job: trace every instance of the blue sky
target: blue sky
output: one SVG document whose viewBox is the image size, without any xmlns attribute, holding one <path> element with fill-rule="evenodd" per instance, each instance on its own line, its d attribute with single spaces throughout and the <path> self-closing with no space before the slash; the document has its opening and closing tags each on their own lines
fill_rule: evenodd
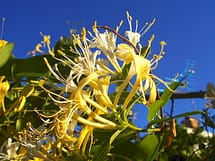
<svg viewBox="0 0 215 161">
<path fill-rule="evenodd" d="M 26 57 L 28 51 L 32 50 L 41 39 L 40 32 L 51 35 L 53 39 L 53 44 L 62 35 L 69 35 L 70 28 L 80 29 L 83 25 L 90 29 L 95 19 L 99 25 L 107 25 L 114 28 L 123 18 L 125 30 L 127 27 L 125 12 L 129 11 L 133 18 L 139 20 L 140 25 L 150 21 L 156 17 L 156 23 L 147 34 L 143 37 L 142 42 L 144 45 L 151 34 L 155 34 L 155 40 L 153 43 L 153 52 L 159 52 L 159 42 L 164 39 L 167 43 L 165 56 L 160 63 L 156 73 L 160 78 L 173 77 L 178 72 L 183 72 L 186 61 L 189 59 L 195 61 L 195 70 L 196 74 L 191 82 L 190 91 L 194 91 L 205 90 L 207 83 L 210 82 L 215 83 L 214 69 L 215 65 L 214 60 L 215 56 L 215 9 L 215 1 L 209 0 L 162 0 L 164 1 L 156 0 L 110 0 L 106 1 L 98 0 L 80 0 L 76 1 L 72 0 L 21 0 L 17 1 L 2 1 L 0 5 L 0 18 L 6 17 L 3 39 L 16 43 L 14 54 L 17 57 Z M 176 100 L 176 105 L 175 113 L 199 109 L 203 108 L 205 101 L 198 99 L 193 100 Z"/>
</svg>

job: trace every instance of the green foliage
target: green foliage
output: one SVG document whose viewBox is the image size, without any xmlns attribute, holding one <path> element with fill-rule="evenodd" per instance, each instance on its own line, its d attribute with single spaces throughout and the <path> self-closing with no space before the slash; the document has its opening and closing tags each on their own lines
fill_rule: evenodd
<svg viewBox="0 0 215 161">
<path fill-rule="evenodd" d="M 171 97 L 172 93 L 173 95 L 173 90 L 174 90 L 179 86 L 184 85 L 180 82 L 174 82 L 170 85 L 169 86 L 170 89 L 167 88 L 161 95 L 159 100 L 157 100 L 151 104 L 149 106 L 148 115 L 147 119 L 149 120 L 147 121 L 152 121 L 153 119 L 161 108 L 164 107 Z"/>
<path fill-rule="evenodd" d="M 6 64 L 8 60 L 12 57 L 12 53 L 14 48 L 14 43 L 7 43 L 6 45 L 0 48 L 0 68 Z"/>
<path fill-rule="evenodd" d="M 48 59 L 52 64 L 56 63 L 56 61 L 52 59 L 50 55 L 41 55 L 37 56 L 31 57 L 24 59 L 19 59 L 12 57 L 8 60 L 7 64 L 6 64 L 0 68 L 0 73 L 1 75 L 5 75 L 8 80 L 21 80 L 22 78 L 26 78 L 29 80 L 37 79 L 37 78 L 41 77 L 46 76 L 46 74 L 50 73 L 45 63 L 44 62 L 44 58 Z"/>
<path fill-rule="evenodd" d="M 139 146 L 137 154 L 137 161 L 141 161 L 143 160 L 147 161 L 151 161 L 155 160 L 158 156 L 160 152 L 160 151 L 162 148 L 162 140 L 163 140 L 162 136 L 157 135 L 153 134 L 148 134 L 150 135 L 147 135 L 143 138 L 139 144 Z"/>
<path fill-rule="evenodd" d="M 190 135 L 187 131 L 187 128 L 183 126 L 177 126 L 177 135 L 173 142 L 169 147 L 165 149 L 165 153 L 166 153 L 170 156 L 181 156 L 185 158 L 189 161 L 211 161 L 215 159 L 214 152 L 215 147 L 214 146 L 215 137 L 213 136 L 214 137 L 202 136 L 203 128 L 201 128 L 193 129 L 193 133 L 191 134 Z"/>
</svg>

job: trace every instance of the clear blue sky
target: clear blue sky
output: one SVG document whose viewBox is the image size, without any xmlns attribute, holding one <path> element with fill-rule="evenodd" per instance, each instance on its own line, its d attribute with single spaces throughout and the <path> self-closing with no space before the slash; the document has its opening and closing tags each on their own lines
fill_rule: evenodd
<svg viewBox="0 0 215 161">
<path fill-rule="evenodd" d="M 1 1 L 0 8 L 0 18 L 5 17 L 6 21 L 3 38 L 16 43 L 14 54 L 17 57 L 25 57 L 28 51 L 34 48 L 35 44 L 41 40 L 40 33 L 49 34 L 53 37 L 54 43 L 62 35 L 68 35 L 70 28 L 80 29 L 83 25 L 89 29 L 95 20 L 101 25 L 107 25 L 114 28 L 118 24 L 121 19 L 126 20 L 125 12 L 129 11 L 133 18 L 139 20 L 140 26 L 146 22 L 156 18 L 156 23 L 146 35 L 143 39 L 143 45 L 151 34 L 155 34 L 155 40 L 153 44 L 154 53 L 159 51 L 159 41 L 164 40 L 167 42 L 165 58 L 160 62 L 160 67 L 156 70 L 156 74 L 162 78 L 173 76 L 176 72 L 183 72 L 184 66 L 187 59 L 190 59 L 196 62 L 195 68 L 196 72 L 194 79 L 191 83 L 190 90 L 195 91 L 204 90 L 208 82 L 215 83 L 215 74 L 214 70 L 215 66 L 215 9 L 215 1 L 211 0 L 154 0 L 110 0 L 106 1 L 98 0 L 29 0 L 6 1 Z M 196 99 L 194 100 L 176 100 L 176 113 L 186 111 L 197 109 L 202 109 L 205 101 Z M 128 24 L 124 23 L 125 28 Z M 71 22 L 68 25 L 67 21 Z"/>
</svg>

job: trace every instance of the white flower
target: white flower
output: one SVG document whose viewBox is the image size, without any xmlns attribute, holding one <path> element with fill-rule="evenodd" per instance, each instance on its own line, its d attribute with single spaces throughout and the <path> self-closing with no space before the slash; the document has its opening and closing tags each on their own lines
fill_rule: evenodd
<svg viewBox="0 0 215 161">
<path fill-rule="evenodd" d="M 104 33 L 100 33 L 97 28 L 96 23 L 93 28 L 94 30 L 95 35 L 94 37 L 91 33 L 92 38 L 93 38 L 91 42 L 90 41 L 90 46 L 93 47 L 97 48 L 101 50 L 108 60 L 113 66 L 118 73 L 121 73 L 121 69 L 119 64 L 115 55 L 116 43 L 116 41 L 117 35 L 112 32 L 108 32 L 107 29 Z"/>
<path fill-rule="evenodd" d="M 0 154 L 0 159 L 3 161 L 9 161 L 19 159 L 17 152 L 19 148 L 20 144 L 17 142 L 15 142 L 13 143 L 11 138 L 8 138 L 7 144 L 2 145 L 1 150 L 2 148 L 2 152 L 5 147 L 5 149 L 7 154 L 1 153 Z"/>
<path fill-rule="evenodd" d="M 92 45 L 93 46 L 100 49 L 104 52 L 113 53 L 116 47 L 116 35 L 114 33 L 106 31 L 103 33 L 101 33 L 97 30 L 95 30 L 95 37 L 93 38 Z"/>
<path fill-rule="evenodd" d="M 135 46 L 140 42 L 141 35 L 142 37 L 151 27 L 154 24 L 155 20 L 154 18 L 153 21 L 150 23 L 149 24 L 147 23 L 141 28 L 139 32 L 137 31 L 138 29 L 138 22 L 136 19 L 136 24 L 135 29 L 133 32 L 132 23 L 132 17 L 128 14 L 130 13 L 126 12 L 127 16 L 127 18 L 129 25 L 129 30 L 125 32 L 125 36 L 127 36 L 130 42 Z"/>
</svg>

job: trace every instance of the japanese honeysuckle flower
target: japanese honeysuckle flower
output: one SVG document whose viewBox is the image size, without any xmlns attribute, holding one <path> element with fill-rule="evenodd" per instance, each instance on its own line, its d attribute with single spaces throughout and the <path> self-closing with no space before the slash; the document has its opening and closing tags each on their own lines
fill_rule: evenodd
<svg viewBox="0 0 215 161">
<path fill-rule="evenodd" d="M 118 73 L 121 73 L 121 70 L 120 65 L 119 65 L 115 55 L 114 52 L 116 48 L 116 40 L 117 36 L 113 33 L 106 30 L 104 33 L 100 33 L 97 28 L 96 23 L 95 23 L 93 27 L 93 30 L 95 34 L 95 36 L 92 36 L 92 34 L 90 35 L 94 38 L 93 39 L 90 44 L 92 46 L 90 47 L 95 47 L 101 50 L 104 54 L 108 60 L 113 66 Z"/>
<path fill-rule="evenodd" d="M 111 78 L 110 76 L 106 76 L 106 77 L 99 79 L 96 81 L 97 85 L 96 83 L 97 88 L 93 88 L 93 95 L 95 96 L 96 100 L 97 103 L 107 108 L 109 108 L 113 110 L 114 111 L 115 111 L 114 107 L 108 95 L 109 86 L 110 82 L 110 78 Z"/>
<path fill-rule="evenodd" d="M 77 64 L 78 64 L 82 67 L 84 71 L 83 72 L 87 75 L 88 75 L 96 70 L 96 61 L 99 54 L 100 56 L 101 51 L 99 50 L 95 50 L 93 53 L 91 49 L 90 51 L 90 46 L 87 41 L 85 28 L 83 28 L 82 31 L 82 41 L 83 43 L 78 44 L 78 45 L 80 49 L 75 49 L 76 54 L 77 53 L 81 53 L 79 54 L 83 56 L 81 58 L 80 56 L 77 62 Z M 74 38 L 77 39 L 77 38 L 78 37 Z M 81 41 L 80 39 L 79 41 Z M 79 51 L 80 50 L 82 51 Z"/>
<path fill-rule="evenodd" d="M 5 40 L 0 40 L 0 49 L 5 46 L 8 42 Z"/>
<path fill-rule="evenodd" d="M 10 138 L 8 138 L 7 143 L 2 145 L 3 147 L 0 148 L 0 149 L 4 150 L 5 149 L 7 154 L 6 154 L 3 152 L 0 153 L 0 160 L 3 161 L 19 160 L 21 160 L 23 157 L 23 155 L 19 155 L 18 152 L 20 145 L 20 143 L 16 142 L 12 142 L 12 139 Z"/>
<path fill-rule="evenodd" d="M 107 29 L 104 33 L 100 33 L 96 27 L 96 23 L 95 26 L 94 25 L 93 30 L 95 34 L 95 36 L 92 36 L 92 33 L 91 35 L 93 38 L 92 44 L 91 42 L 92 47 L 95 47 L 100 49 L 104 52 L 111 53 L 113 53 L 116 47 L 116 40 L 117 36 L 113 33 L 112 32 L 108 32 Z"/>
<path fill-rule="evenodd" d="M 151 61 L 140 55 L 137 55 L 132 47 L 126 44 L 119 44 L 117 48 L 116 53 L 117 57 L 122 60 L 127 64 L 131 63 L 131 66 L 127 76 L 125 80 L 121 85 L 114 101 L 114 107 L 118 102 L 121 94 L 130 81 L 134 76 L 136 76 L 136 80 L 133 87 L 132 87 L 131 91 L 125 100 L 122 107 L 126 108 L 132 98 L 138 90 L 142 92 L 143 98 L 143 104 L 147 104 L 146 105 L 155 101 L 157 94 L 156 84 L 155 83 L 153 79 L 156 78 L 161 80 L 151 73 L 152 69 L 156 68 L 152 66 L 155 64 L 157 65 L 158 60 L 162 58 L 164 42 L 161 42 L 161 50 L 159 55 L 155 55 L 154 57 Z M 149 41 L 148 40 L 148 44 L 147 48 L 150 48 L 152 40 L 154 39 L 153 35 Z M 146 100 L 145 95 L 148 91 L 149 93 L 149 98 L 150 99 Z"/>
<path fill-rule="evenodd" d="M 122 60 L 127 64 L 131 63 L 131 61 L 132 61 L 135 54 L 136 54 L 133 48 L 126 44 L 119 44 L 115 54 L 116 54 L 117 57 L 121 60 Z"/>
<path fill-rule="evenodd" d="M 142 104 L 147 105 L 156 100 L 157 94 L 155 79 L 165 84 L 162 80 L 155 76 L 152 72 L 157 66 L 164 53 L 163 51 L 165 44 L 164 40 L 160 43 L 161 49 L 159 55 L 154 55 L 152 59 L 147 58 L 149 52 L 151 48 L 151 44 L 155 35 L 152 35 L 143 51 L 139 40 L 153 24 L 154 20 L 149 24 L 147 24 L 138 32 L 138 24 L 137 20 L 134 31 L 132 27 L 132 17 L 127 13 L 127 17 L 129 25 L 129 30 L 125 32 L 125 38 L 117 32 L 120 26 L 115 30 L 105 26 L 97 26 L 95 22 L 92 33 L 86 31 L 84 27 L 81 34 L 72 34 L 72 40 L 75 44 L 71 47 L 70 52 L 76 55 L 71 55 L 63 51 L 59 50 L 55 52 L 52 51 L 50 45 L 50 36 L 45 35 L 42 44 L 37 46 L 36 50 L 41 52 L 41 45 L 48 45 L 48 51 L 51 56 L 59 62 L 54 65 L 49 63 L 45 57 L 44 59 L 46 64 L 51 73 L 59 81 L 60 87 L 52 85 L 47 90 L 45 85 L 52 83 L 44 80 L 38 82 L 37 84 L 47 92 L 51 99 L 58 106 L 59 110 L 50 115 L 46 115 L 35 110 L 43 119 L 44 123 L 50 124 L 48 131 L 54 131 L 57 141 L 64 147 L 71 150 L 80 150 L 84 153 L 89 142 L 92 146 L 93 138 L 93 130 L 97 128 L 100 129 L 119 129 L 123 124 L 123 119 L 127 117 L 123 114 L 122 121 L 115 117 L 116 122 L 104 116 L 111 115 L 129 109 L 132 99 L 136 94 L 142 96 Z M 69 68 L 69 73 L 61 73 L 60 67 L 64 66 Z M 117 44 L 117 38 L 121 39 L 124 43 Z M 76 127 L 80 128 L 80 133 L 76 133 Z M 129 93 L 125 97 L 124 91 L 129 90 Z M 106 30 L 101 33 L 98 28 Z M 88 32 L 91 38 L 86 37 Z M 112 94 L 110 90 L 115 90 Z M 148 99 L 145 98 L 148 94 Z M 46 122 L 49 118 L 51 120 Z M 55 54 L 59 54 L 57 57 Z M 121 80 L 115 80 L 119 78 Z"/>
<path fill-rule="evenodd" d="M 127 18 L 129 25 L 129 30 L 125 32 L 125 34 L 128 38 L 131 43 L 135 46 L 140 42 L 141 35 L 142 37 L 150 28 L 153 24 L 154 24 L 155 20 L 154 18 L 153 21 L 150 23 L 148 24 L 147 22 L 145 26 L 144 25 L 138 33 L 137 29 L 138 31 L 138 22 L 136 19 L 136 24 L 135 29 L 133 32 L 132 23 L 132 17 L 128 14 L 130 13 L 126 12 L 127 16 Z"/>
<path fill-rule="evenodd" d="M 116 72 L 108 67 L 108 61 L 104 59 L 100 59 L 100 58 L 95 62 L 97 62 L 96 67 L 98 71 L 96 71 L 100 74 L 98 75 L 105 75 L 103 76 L 110 75 L 115 75 L 116 73 Z"/>
<path fill-rule="evenodd" d="M 5 81 L 5 76 L 0 76 L 0 102 L 2 109 L 2 110 L 4 113 L 6 109 L 5 108 L 4 99 L 10 87 L 10 85 L 8 81 L 6 79 Z"/>
<path fill-rule="evenodd" d="M 63 141 L 64 142 L 70 143 L 71 147 L 75 143 L 77 139 L 74 135 L 74 129 L 77 124 L 77 121 L 73 119 L 72 118 L 73 114 L 70 114 L 74 111 L 70 110 L 68 115 L 65 112 L 65 115 L 60 116 L 62 117 L 56 118 L 55 127 L 56 125 L 55 130 L 57 138 Z"/>
<path fill-rule="evenodd" d="M 83 148 L 86 143 L 90 135 L 86 133 L 86 129 L 92 129 L 87 132 L 92 133 L 93 128 L 111 129 L 115 129 L 119 125 L 99 115 L 108 113 L 108 108 L 110 109 L 112 108 L 112 104 L 110 100 L 107 95 L 109 79 L 111 78 L 106 78 L 98 79 L 99 75 L 95 72 L 93 72 L 86 77 L 80 80 L 76 88 L 74 88 L 69 98 L 62 98 L 66 101 L 58 101 L 51 97 L 53 101 L 55 101 L 59 106 L 60 110 L 51 116 L 44 115 L 37 113 L 41 116 L 45 118 L 49 118 L 53 117 L 54 129 L 57 137 L 62 143 L 66 143 L 70 142 L 70 146 L 71 146 L 77 142 L 77 135 L 75 138 L 74 131 L 77 123 L 81 123 L 83 126 L 83 130 L 82 128 L 80 137 L 84 135 L 88 136 L 83 143 Z M 81 113 L 88 115 L 88 118 L 83 118 Z M 58 96 L 54 94 L 46 89 L 44 89 L 52 95 Z M 77 144 L 82 144 L 82 141 L 79 140 Z M 67 146 L 70 150 L 71 148 L 68 144 Z M 93 100 L 92 93 L 95 98 Z M 95 110 L 92 109 L 95 108 Z"/>
<path fill-rule="evenodd" d="M 84 90 L 85 86 L 90 86 L 92 83 L 94 86 L 97 85 L 97 89 L 101 88 L 101 89 L 103 88 L 98 86 L 101 85 L 98 83 L 94 83 L 94 81 L 96 82 L 99 74 L 93 73 L 91 74 L 85 78 L 84 78 L 79 82 L 77 90 L 72 93 L 70 97 L 70 99 L 74 100 L 74 103 L 78 105 L 78 108 L 88 115 L 91 116 L 93 115 L 93 117 L 95 120 L 110 126 L 110 128 L 116 128 L 117 126 L 116 124 L 111 121 L 108 120 L 95 113 L 90 107 L 89 104 L 96 108 L 104 113 L 107 113 L 107 107 L 102 105 L 103 104 L 98 104 L 98 102 L 95 102 L 92 98 L 88 97 L 90 96 L 90 87 L 88 90 Z M 110 102 L 108 102 L 104 104 L 108 104 Z M 102 93 L 106 91 L 101 91 Z"/>
<path fill-rule="evenodd" d="M 79 150 L 81 149 L 82 154 L 85 154 L 85 150 L 88 142 L 90 141 L 91 142 L 90 147 L 88 150 L 90 154 L 91 148 L 91 147 L 93 140 L 93 133 L 94 127 L 87 125 L 82 129 L 82 130 L 78 139 L 77 144 L 77 149 Z M 88 119 L 89 121 L 93 119 L 92 117 L 88 117 Z"/>
<path fill-rule="evenodd" d="M 143 104 L 148 104 L 154 102 L 156 98 L 157 94 L 156 86 L 152 76 L 154 75 L 150 74 L 151 68 L 151 66 L 150 61 L 143 57 L 139 55 L 135 55 L 134 58 L 134 62 L 132 63 L 133 69 L 131 66 L 131 70 L 135 70 L 130 72 L 132 73 L 135 72 L 136 74 L 136 80 L 134 85 L 131 91 L 127 97 L 126 101 L 124 102 L 123 107 L 127 107 L 128 104 L 132 97 L 134 96 L 138 89 L 140 90 L 143 95 Z M 146 100 L 144 95 L 149 89 L 149 98 L 150 99 Z M 143 83 L 144 81 L 144 85 L 143 87 Z"/>
</svg>

